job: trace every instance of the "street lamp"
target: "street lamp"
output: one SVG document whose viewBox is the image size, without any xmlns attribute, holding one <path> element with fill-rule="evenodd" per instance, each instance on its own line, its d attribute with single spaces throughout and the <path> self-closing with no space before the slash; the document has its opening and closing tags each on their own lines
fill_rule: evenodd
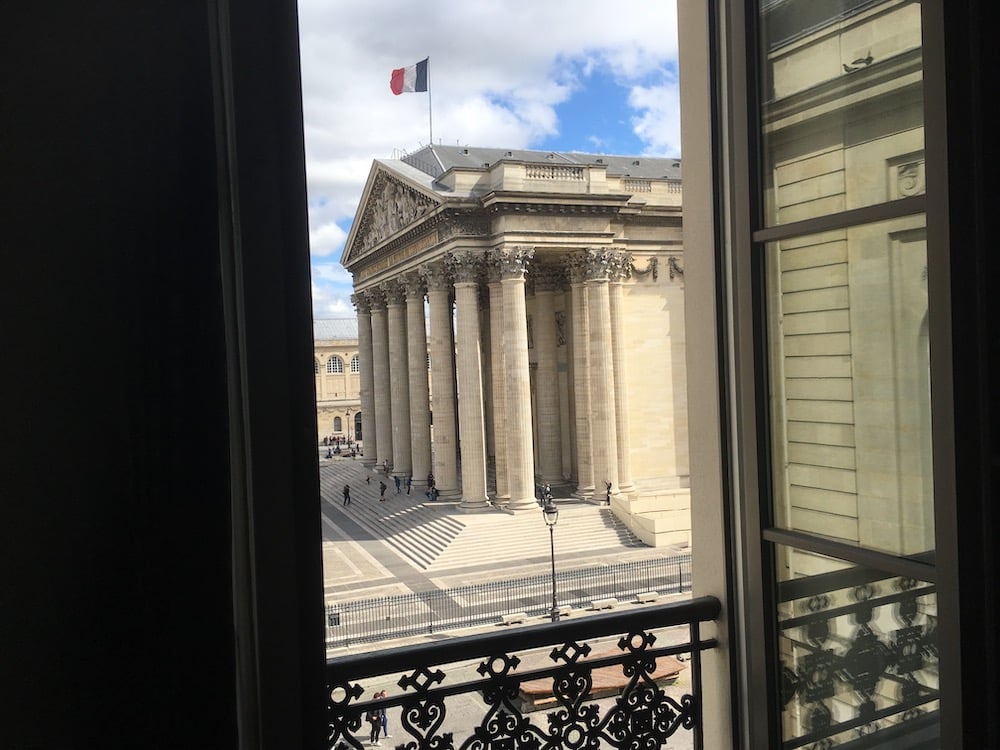
<svg viewBox="0 0 1000 750">
<path fill-rule="evenodd" d="M 349 407 L 346 410 L 347 432 L 347 437 L 349 447 L 352 442 L 352 430 L 353 422 L 351 419 L 352 411 Z"/>
<path fill-rule="evenodd" d="M 552 571 L 552 595 L 551 622 L 558 622 L 560 618 L 556 596 L 556 580 L 554 550 L 554 528 L 558 520 L 559 512 L 551 497 L 547 497 L 542 510 L 544 520 L 550 531 L 550 544 Z"/>
</svg>

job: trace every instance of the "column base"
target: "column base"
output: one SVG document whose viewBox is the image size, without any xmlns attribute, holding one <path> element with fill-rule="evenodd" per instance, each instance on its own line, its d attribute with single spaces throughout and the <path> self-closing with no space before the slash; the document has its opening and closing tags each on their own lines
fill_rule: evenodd
<svg viewBox="0 0 1000 750">
<path fill-rule="evenodd" d="M 505 507 L 509 511 L 515 512 L 534 511 L 538 511 L 540 507 L 538 500 L 533 497 L 513 499 L 511 499 Z"/>
<path fill-rule="evenodd" d="M 477 498 L 473 499 L 469 499 L 463 498 L 458 505 L 458 510 L 468 512 L 485 510 L 491 507 L 490 506 L 488 499 L 484 497 L 481 499 Z"/>
</svg>

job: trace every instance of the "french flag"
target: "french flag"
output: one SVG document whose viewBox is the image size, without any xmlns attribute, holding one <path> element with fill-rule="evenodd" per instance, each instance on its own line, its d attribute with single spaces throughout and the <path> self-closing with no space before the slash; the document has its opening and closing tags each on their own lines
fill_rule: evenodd
<svg viewBox="0 0 1000 750">
<path fill-rule="evenodd" d="M 428 91 L 427 80 L 428 63 L 429 57 L 413 65 L 393 70 L 391 76 L 390 87 L 393 94 L 398 95 L 405 92 L 424 92 Z"/>
</svg>

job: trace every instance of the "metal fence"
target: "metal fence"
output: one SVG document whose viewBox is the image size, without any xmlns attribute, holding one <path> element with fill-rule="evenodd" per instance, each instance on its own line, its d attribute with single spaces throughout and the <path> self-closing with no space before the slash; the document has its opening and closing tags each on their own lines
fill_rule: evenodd
<svg viewBox="0 0 1000 750">
<path fill-rule="evenodd" d="M 539 575 L 420 593 L 390 596 L 327 605 L 327 647 L 332 648 L 422 634 L 428 634 L 498 622 L 503 615 L 523 612 L 531 618 L 550 612 L 552 601 L 552 575 Z M 655 592 L 659 594 L 680 593 L 690 589 L 691 555 L 681 555 L 562 571 L 556 574 L 556 596 L 559 607 L 588 608 L 595 599 L 614 597 L 624 602 L 640 593 Z"/>
</svg>

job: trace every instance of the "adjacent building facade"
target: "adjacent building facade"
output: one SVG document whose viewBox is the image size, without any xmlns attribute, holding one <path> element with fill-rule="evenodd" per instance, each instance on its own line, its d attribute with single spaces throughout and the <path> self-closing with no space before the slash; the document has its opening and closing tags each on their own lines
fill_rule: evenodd
<svg viewBox="0 0 1000 750">
<path fill-rule="evenodd" d="M 360 364 L 360 400 L 366 459 L 423 482 L 432 472 L 442 497 L 460 498 L 462 507 L 472 510 L 494 502 L 514 511 L 536 509 L 536 485 L 545 481 L 596 502 L 607 502 L 647 544 L 660 545 L 690 540 L 680 164 L 679 160 L 432 146 L 398 160 L 374 161 L 341 263 L 355 276 Z"/>
<path fill-rule="evenodd" d="M 317 433 L 320 439 L 347 441 L 363 440 L 362 423 L 360 409 L 360 358 L 358 348 L 358 335 L 356 318 L 342 319 L 317 319 L 313 321 L 314 335 L 314 366 L 317 412 Z"/>
</svg>

